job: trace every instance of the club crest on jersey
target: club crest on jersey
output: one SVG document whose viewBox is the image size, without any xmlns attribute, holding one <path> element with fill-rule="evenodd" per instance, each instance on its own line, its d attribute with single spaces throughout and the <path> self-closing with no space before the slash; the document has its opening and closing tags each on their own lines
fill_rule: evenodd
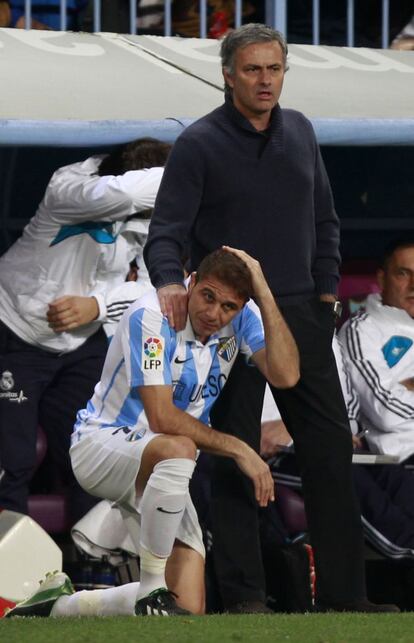
<svg viewBox="0 0 414 643">
<path fill-rule="evenodd" d="M 413 345 L 413 341 L 410 338 L 402 336 L 392 336 L 386 343 L 382 348 L 382 352 L 389 367 L 391 368 L 396 365 L 411 347 Z"/>
<path fill-rule="evenodd" d="M 225 361 L 230 362 L 236 353 L 237 347 L 235 336 L 230 336 L 232 337 L 220 338 L 219 343 L 218 352 L 218 356 L 225 360 Z"/>
<path fill-rule="evenodd" d="M 157 370 L 163 368 L 163 361 L 164 345 L 163 338 L 154 337 L 150 337 L 143 341 L 142 362 L 143 370 Z"/>
</svg>

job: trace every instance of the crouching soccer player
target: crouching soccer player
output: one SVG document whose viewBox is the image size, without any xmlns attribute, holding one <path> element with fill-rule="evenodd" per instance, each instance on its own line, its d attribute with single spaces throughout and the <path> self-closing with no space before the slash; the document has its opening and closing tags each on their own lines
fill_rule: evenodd
<svg viewBox="0 0 414 643">
<path fill-rule="evenodd" d="M 258 262 L 242 251 L 225 247 L 207 256 L 188 280 L 188 319 L 184 331 L 176 332 L 161 313 L 156 292 L 151 291 L 132 305 L 121 320 L 109 348 L 100 382 L 86 408 L 78 413 L 70 453 L 75 474 L 81 485 L 90 493 L 117 503 L 140 554 L 140 582 L 109 589 L 72 593 L 69 580 L 63 573 L 49 576 L 35 595 L 18 605 L 9 615 L 33 615 L 42 611 L 55 616 L 113 614 L 164 615 L 204 613 L 204 547 L 196 513 L 189 495 L 189 482 L 193 473 L 198 449 L 232 458 L 253 483 L 258 504 L 265 507 L 274 497 L 274 484 L 268 467 L 248 445 L 235 437 L 216 431 L 208 426 L 209 412 L 224 385 L 239 351 L 255 364 L 273 386 L 284 388 L 295 385 L 299 377 L 299 362 L 295 342 L 277 307 Z"/>
</svg>

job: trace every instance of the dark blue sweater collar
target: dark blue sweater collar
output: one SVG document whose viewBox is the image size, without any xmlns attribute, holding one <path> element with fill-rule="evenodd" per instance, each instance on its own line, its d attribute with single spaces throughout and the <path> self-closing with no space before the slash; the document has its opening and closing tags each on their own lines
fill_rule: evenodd
<svg viewBox="0 0 414 643">
<path fill-rule="evenodd" d="M 273 108 L 269 125 L 269 128 L 263 132 L 257 131 L 246 117 L 242 115 L 234 105 L 231 97 L 227 95 L 225 98 L 224 109 L 229 119 L 238 127 L 259 136 L 268 136 L 272 144 L 276 149 L 281 151 L 283 148 L 283 115 L 282 110 L 278 104 Z"/>
</svg>

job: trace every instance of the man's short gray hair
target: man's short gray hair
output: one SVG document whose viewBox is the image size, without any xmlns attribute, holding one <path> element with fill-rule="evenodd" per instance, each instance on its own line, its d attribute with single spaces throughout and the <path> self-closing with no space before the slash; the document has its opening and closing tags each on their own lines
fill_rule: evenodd
<svg viewBox="0 0 414 643">
<path fill-rule="evenodd" d="M 228 33 L 222 41 L 220 53 L 223 68 L 232 76 L 234 72 L 234 65 L 235 55 L 238 50 L 253 44 L 268 42 L 277 42 L 280 46 L 282 51 L 285 70 L 287 70 L 287 63 L 288 47 L 285 39 L 282 33 L 274 29 L 263 24 L 255 23 L 248 23 Z"/>
</svg>

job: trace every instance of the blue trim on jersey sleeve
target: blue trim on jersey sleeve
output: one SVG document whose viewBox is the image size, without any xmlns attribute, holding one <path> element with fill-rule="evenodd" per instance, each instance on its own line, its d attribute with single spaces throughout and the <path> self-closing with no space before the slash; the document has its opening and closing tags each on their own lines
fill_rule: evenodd
<svg viewBox="0 0 414 643">
<path fill-rule="evenodd" d="M 170 336 L 168 342 L 169 340 L 168 351 L 168 360 L 171 365 L 171 363 L 176 349 L 177 343 L 177 334 L 175 330 L 173 328 L 169 327 L 169 334 Z M 166 349 L 166 353 L 167 355 L 167 351 Z"/>
<path fill-rule="evenodd" d="M 163 317 L 161 329 L 161 336 L 163 337 L 165 349 L 164 350 L 164 369 L 163 367 L 164 383 L 166 385 L 172 385 L 172 381 L 171 360 L 175 350 L 176 342 L 176 332 L 169 326 L 167 317 Z"/>
<path fill-rule="evenodd" d="M 131 372 L 131 386 L 139 386 L 143 385 L 144 377 L 142 370 L 142 348 L 143 344 L 142 319 L 145 312 L 145 308 L 140 308 L 131 314 L 129 321 L 129 340 L 130 350 Z"/>
<path fill-rule="evenodd" d="M 243 351 L 243 343 L 247 345 L 252 354 L 264 348 L 265 348 L 265 341 L 263 325 L 260 317 L 246 305 L 233 322 L 233 326 L 235 330 L 237 339 L 242 351 Z"/>
</svg>

